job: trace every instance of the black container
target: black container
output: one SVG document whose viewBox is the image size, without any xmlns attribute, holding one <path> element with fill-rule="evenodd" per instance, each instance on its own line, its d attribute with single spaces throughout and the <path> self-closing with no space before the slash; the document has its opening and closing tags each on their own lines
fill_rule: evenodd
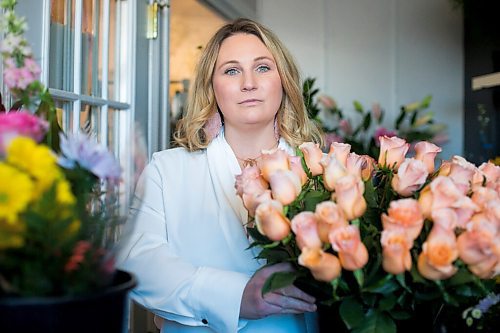
<svg viewBox="0 0 500 333">
<path fill-rule="evenodd" d="M 127 331 L 128 305 L 127 293 L 137 284 L 135 278 L 129 273 L 117 270 L 112 286 L 90 294 L 75 296 L 49 297 L 16 297 L 0 298 L 0 333 L 39 333 L 43 332 L 52 333 L 72 332 L 77 333 L 81 332 L 90 333 L 122 333 Z"/>
</svg>

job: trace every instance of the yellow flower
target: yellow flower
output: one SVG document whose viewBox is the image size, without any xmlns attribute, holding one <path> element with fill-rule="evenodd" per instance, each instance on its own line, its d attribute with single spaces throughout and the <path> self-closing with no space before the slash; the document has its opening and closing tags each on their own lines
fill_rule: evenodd
<svg viewBox="0 0 500 333">
<path fill-rule="evenodd" d="M 29 176 L 10 166 L 4 163 L 0 163 L 0 221 L 5 220 L 8 224 L 13 224 L 16 222 L 18 214 L 26 208 L 31 198 L 34 185 Z"/>
<path fill-rule="evenodd" d="M 35 197 L 36 198 L 44 192 L 49 189 L 56 179 L 59 179 L 62 175 L 56 161 L 56 157 L 48 147 L 43 145 L 38 145 L 35 141 L 30 138 L 24 137 L 18 137 L 12 141 L 7 150 L 7 161 L 11 164 L 18 167 L 31 175 L 36 180 Z"/>
<path fill-rule="evenodd" d="M 76 200 L 72 192 L 71 191 L 70 184 L 65 180 L 60 180 L 57 184 L 57 201 L 62 204 L 72 205 L 74 204 Z"/>
</svg>

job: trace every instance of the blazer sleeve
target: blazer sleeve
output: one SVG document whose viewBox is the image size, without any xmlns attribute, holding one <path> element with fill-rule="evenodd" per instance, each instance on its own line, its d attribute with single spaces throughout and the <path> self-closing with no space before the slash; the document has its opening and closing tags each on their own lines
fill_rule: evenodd
<svg viewBox="0 0 500 333">
<path fill-rule="evenodd" d="M 164 211 L 168 209 L 178 209 L 172 205 L 164 207 L 161 172 L 153 160 L 142 173 L 131 210 L 131 218 L 135 220 L 133 230 L 121 250 L 118 261 L 120 267 L 135 274 L 139 285 L 130 293 L 133 299 L 159 316 L 190 326 L 207 326 L 218 332 L 237 332 L 240 306 L 243 291 L 250 277 L 242 273 L 217 269 L 209 267 L 196 267 L 173 253 L 169 248 Z"/>
</svg>

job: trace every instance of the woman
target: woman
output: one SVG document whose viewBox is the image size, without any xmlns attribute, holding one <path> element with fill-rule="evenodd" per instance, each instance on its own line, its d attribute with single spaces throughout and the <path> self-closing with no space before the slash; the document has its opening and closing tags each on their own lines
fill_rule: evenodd
<svg viewBox="0 0 500 333">
<path fill-rule="evenodd" d="M 316 311 L 313 298 L 292 285 L 262 296 L 261 289 L 266 278 L 274 272 L 290 270 L 290 266 L 281 264 L 259 269 L 263 264 L 255 259 L 256 253 L 248 249 L 249 242 L 244 228 L 248 215 L 234 188 L 235 178 L 244 166 L 259 162 L 262 150 L 280 148 L 292 153 L 294 147 L 305 141 L 320 140 L 320 132 L 308 119 L 303 103 L 298 71 L 290 55 L 272 32 L 252 20 L 240 19 L 221 28 L 212 38 L 205 49 L 198 65 L 194 84 L 185 115 L 178 124 L 175 140 L 180 147 L 156 153 L 142 176 L 144 194 L 136 200 L 134 211 L 137 215 L 135 229 L 124 250 L 123 268 L 136 274 L 139 286 L 132 292 L 132 298 L 162 318 L 162 332 L 313 332 L 314 324 L 304 319 L 304 313 Z"/>
</svg>

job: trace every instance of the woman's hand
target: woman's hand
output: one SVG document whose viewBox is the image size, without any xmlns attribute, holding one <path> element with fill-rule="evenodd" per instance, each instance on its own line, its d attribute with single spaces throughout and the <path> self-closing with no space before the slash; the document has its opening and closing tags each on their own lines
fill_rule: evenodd
<svg viewBox="0 0 500 333">
<path fill-rule="evenodd" d="M 289 263 L 281 263 L 275 265 L 269 266 L 257 271 L 247 284 L 243 293 L 240 309 L 240 317 L 247 319 L 257 319 L 276 314 L 297 314 L 307 312 L 312 312 L 316 311 L 315 298 L 309 295 L 296 287 L 292 285 L 262 295 L 262 287 L 269 276 L 276 272 L 294 271 L 292 267 Z"/>
</svg>

